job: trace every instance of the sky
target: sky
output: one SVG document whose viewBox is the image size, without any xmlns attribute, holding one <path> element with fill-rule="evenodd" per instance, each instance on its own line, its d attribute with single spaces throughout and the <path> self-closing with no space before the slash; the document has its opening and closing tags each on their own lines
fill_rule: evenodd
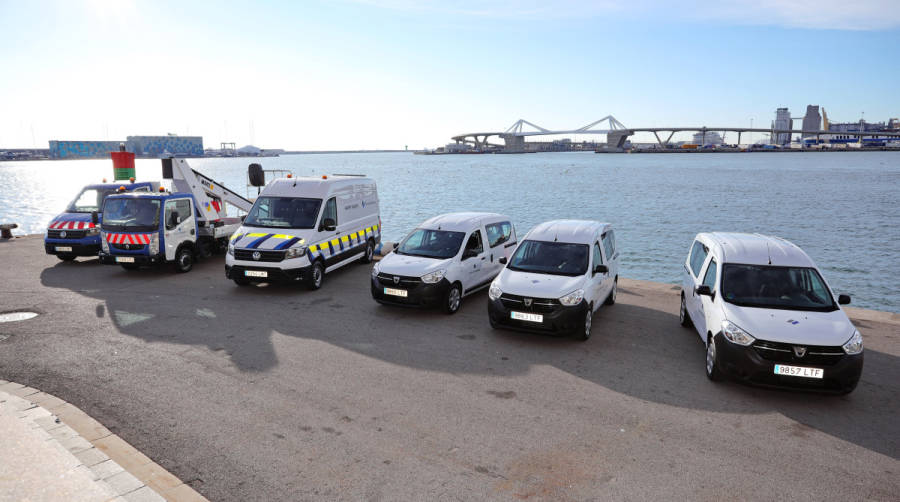
<svg viewBox="0 0 900 502">
<path fill-rule="evenodd" d="M 895 0 L 826 0 L 534 1 L 332 0 L 328 1 L 0 0 L 0 148 L 46 148 L 49 139 L 122 140 L 129 135 L 202 135 L 207 148 L 224 141 L 293 150 L 422 148 L 444 145 L 456 134 L 478 131 L 501 131 L 522 118 L 548 129 L 575 129 L 610 114 L 629 127 L 770 125 L 777 107 L 789 107 L 793 116 L 802 117 L 807 104 L 823 105 L 832 121 L 881 121 L 900 116 L 900 4 Z"/>
</svg>

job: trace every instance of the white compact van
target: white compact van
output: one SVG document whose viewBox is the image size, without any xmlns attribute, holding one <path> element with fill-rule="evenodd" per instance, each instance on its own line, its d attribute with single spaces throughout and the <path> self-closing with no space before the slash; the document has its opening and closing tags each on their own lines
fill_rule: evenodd
<svg viewBox="0 0 900 502">
<path fill-rule="evenodd" d="M 861 336 L 839 305 L 851 302 L 847 294 L 835 297 L 812 260 L 797 246 L 783 239 L 757 234 L 712 232 L 697 234 L 684 262 L 681 295 L 680 320 L 683 326 L 693 325 L 706 347 L 706 374 L 713 381 L 725 376 L 764 385 L 799 387 L 849 393 L 857 384 L 863 367 L 863 345 Z"/>
<path fill-rule="evenodd" d="M 231 237 L 226 258 L 226 276 L 239 285 L 246 285 L 252 282 L 289 282 L 304 283 L 315 290 L 322 286 L 325 274 L 355 261 L 370 263 L 376 245 L 381 239 L 380 205 L 375 180 L 360 176 L 334 175 L 335 176 L 282 178 L 269 182 L 258 197 L 238 231 Z"/>
<path fill-rule="evenodd" d="M 491 326 L 551 333 L 573 333 L 582 340 L 590 338 L 593 315 L 603 303 L 611 305 L 615 302 L 619 264 L 619 256 L 612 227 L 609 223 L 579 220 L 556 220 L 539 224 L 524 237 L 503 270 L 490 286 L 488 307 Z"/>
<path fill-rule="evenodd" d="M 488 286 L 500 271 L 516 245 L 516 233 L 510 218 L 496 213 L 464 212 L 437 216 L 423 222 L 397 245 L 394 250 L 373 267 L 371 282 L 372 297 L 379 303 L 409 306 L 440 306 L 450 315 L 459 309 L 461 298 Z"/>
</svg>

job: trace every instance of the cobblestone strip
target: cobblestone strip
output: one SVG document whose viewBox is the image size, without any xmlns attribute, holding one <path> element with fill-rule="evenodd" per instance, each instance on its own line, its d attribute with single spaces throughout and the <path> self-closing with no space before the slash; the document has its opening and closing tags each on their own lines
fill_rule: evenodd
<svg viewBox="0 0 900 502">
<path fill-rule="evenodd" d="M 17 383 L 0 379 L 0 412 L 18 417 L 34 429 L 43 431 L 40 436 L 71 453 L 80 464 L 75 468 L 86 470 L 99 486 L 115 497 L 111 499 L 117 502 L 199 502 L 208 500 L 197 492 L 76 407 L 56 397 Z"/>
</svg>

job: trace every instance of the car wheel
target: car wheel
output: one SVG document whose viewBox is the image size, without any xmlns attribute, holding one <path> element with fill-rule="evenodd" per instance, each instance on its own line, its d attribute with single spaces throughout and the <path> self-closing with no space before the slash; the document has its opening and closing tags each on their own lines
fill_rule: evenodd
<svg viewBox="0 0 900 502">
<path fill-rule="evenodd" d="M 680 308 L 679 319 L 681 326 L 688 327 L 692 326 L 692 322 L 686 309 L 686 303 L 685 298 L 683 292 L 681 295 Z"/>
<path fill-rule="evenodd" d="M 705 365 L 707 377 L 712 381 L 722 381 L 722 374 L 717 361 L 717 353 L 714 338 L 710 336 L 707 344 L 706 359 L 706 365 Z"/>
<path fill-rule="evenodd" d="M 461 288 L 458 283 L 454 283 L 447 292 L 444 303 L 444 309 L 447 314 L 453 314 L 458 311 L 461 303 Z"/>
<path fill-rule="evenodd" d="M 616 278 L 613 285 L 612 289 L 610 293 L 606 299 L 605 302 L 606 305 L 611 305 L 615 304 L 617 291 L 617 278 Z"/>
<path fill-rule="evenodd" d="M 359 261 L 364 264 L 371 263 L 373 259 L 374 255 L 374 241 L 370 239 L 367 242 L 364 254 Z"/>
<path fill-rule="evenodd" d="M 129 271 L 137 270 L 140 266 L 136 264 L 121 264 L 121 267 L 126 270 Z"/>
<path fill-rule="evenodd" d="M 580 333 L 579 334 L 579 340 L 585 341 L 589 339 L 591 335 L 593 311 L 593 307 L 591 303 L 585 316 L 584 324 Z"/>
<path fill-rule="evenodd" d="M 325 273 L 324 266 L 320 260 L 313 264 L 308 282 L 308 286 L 310 290 L 317 290 L 321 288 L 324 281 L 324 277 Z"/>
<path fill-rule="evenodd" d="M 71 254 L 59 254 L 61 255 L 57 255 L 57 258 L 62 261 L 70 262 L 75 260 L 76 256 Z"/>
<path fill-rule="evenodd" d="M 176 272 L 181 273 L 187 273 L 192 269 L 194 260 L 193 254 L 188 246 L 181 247 L 176 254 L 174 263 Z"/>
</svg>

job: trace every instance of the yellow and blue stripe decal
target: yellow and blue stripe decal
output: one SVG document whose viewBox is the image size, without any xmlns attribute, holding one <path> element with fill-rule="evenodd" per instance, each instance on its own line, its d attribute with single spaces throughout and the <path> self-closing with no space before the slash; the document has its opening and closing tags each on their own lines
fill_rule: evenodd
<svg viewBox="0 0 900 502">
<path fill-rule="evenodd" d="M 325 257 L 330 257 L 363 244 L 371 237 L 379 236 L 380 232 L 379 224 L 358 230 L 346 235 L 329 239 L 312 245 L 308 247 L 308 255 L 311 260 L 318 256 Z M 303 239 L 292 235 L 256 232 L 252 233 L 236 233 L 230 237 L 230 241 L 237 247 L 244 249 L 257 249 L 264 245 L 265 249 L 280 250 L 285 250 L 299 243 L 301 245 L 305 243 Z"/>
</svg>

